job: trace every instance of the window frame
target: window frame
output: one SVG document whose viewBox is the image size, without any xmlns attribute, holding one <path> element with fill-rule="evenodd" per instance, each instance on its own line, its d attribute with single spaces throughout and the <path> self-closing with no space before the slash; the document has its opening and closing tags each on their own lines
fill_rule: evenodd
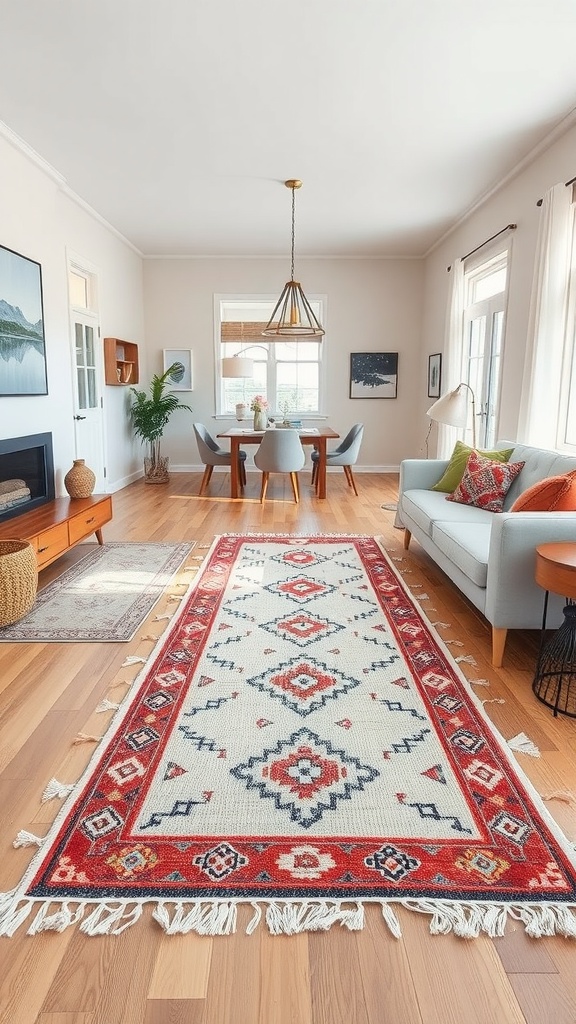
<svg viewBox="0 0 576 1024">
<path fill-rule="evenodd" d="M 511 258 L 511 239 L 505 245 L 501 243 L 489 250 L 475 256 L 464 268 L 464 304 L 462 316 L 462 357 L 461 362 L 462 380 L 472 387 L 470 380 L 472 360 L 470 328 L 475 321 L 485 316 L 485 334 L 483 342 L 483 366 L 481 390 L 480 394 L 474 389 L 477 419 L 476 430 L 478 447 L 490 447 L 497 441 L 501 401 L 502 370 L 505 344 Z M 483 299 L 474 299 L 474 288 L 477 283 L 487 278 L 500 269 L 506 269 L 506 281 L 504 289 Z M 501 340 L 499 351 L 494 350 L 494 326 L 497 315 L 502 313 Z M 488 405 L 493 409 L 494 438 L 487 432 Z M 497 358 L 498 370 L 495 382 L 495 395 L 491 396 L 491 384 L 493 377 L 493 368 Z M 471 443 L 472 430 L 471 425 L 465 429 L 465 439 Z"/>
<path fill-rule="evenodd" d="M 234 415 L 234 410 L 226 411 L 224 407 L 224 379 L 221 372 L 222 349 L 221 332 L 221 323 L 222 303 L 250 304 L 263 303 L 269 305 L 269 316 L 277 303 L 277 295 L 266 293 L 214 293 L 214 404 L 216 420 L 230 420 Z M 301 345 L 313 343 L 318 345 L 319 360 L 312 360 L 318 367 L 318 410 L 296 413 L 301 421 L 316 421 L 326 419 L 326 352 L 325 347 L 326 337 L 318 339 L 302 340 Z M 275 408 L 277 391 L 276 361 L 266 358 L 267 374 L 267 393 L 270 403 L 271 412 L 277 413 L 281 410 Z M 308 296 L 309 302 L 319 304 L 319 318 L 326 331 L 327 309 L 327 298 L 325 294 L 314 293 Z M 246 348 L 256 344 L 268 345 L 271 352 L 277 342 L 263 337 L 261 341 L 249 339 L 241 347 Z M 258 362 L 258 351 L 253 358 Z"/>
</svg>

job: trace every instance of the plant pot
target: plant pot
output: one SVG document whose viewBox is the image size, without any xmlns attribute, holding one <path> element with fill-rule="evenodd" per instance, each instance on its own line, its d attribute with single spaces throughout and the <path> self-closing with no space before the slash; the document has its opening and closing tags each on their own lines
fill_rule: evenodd
<svg viewBox="0 0 576 1024">
<path fill-rule="evenodd" d="M 169 480 L 169 474 L 168 470 L 169 462 L 169 457 L 160 456 L 153 460 L 147 457 L 144 458 L 144 471 L 146 484 L 166 484 Z"/>
<path fill-rule="evenodd" d="M 91 496 L 94 490 L 96 479 L 94 472 L 86 466 L 84 459 L 77 459 L 73 461 L 73 465 L 64 478 L 64 485 L 71 498 L 86 498 Z"/>
</svg>

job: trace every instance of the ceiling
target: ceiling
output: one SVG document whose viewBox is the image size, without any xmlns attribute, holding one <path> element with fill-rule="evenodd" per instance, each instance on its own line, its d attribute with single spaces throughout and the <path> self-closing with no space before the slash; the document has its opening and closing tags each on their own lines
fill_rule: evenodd
<svg viewBox="0 0 576 1024">
<path fill-rule="evenodd" d="M 284 256 L 290 252 L 291 193 L 281 183 L 294 176 L 305 183 L 296 196 L 296 255 L 341 257 L 422 256 L 466 211 L 508 174 L 570 114 L 576 104 L 576 5 L 570 0 L 323 0 L 93 0 L 0 0 L 0 120 L 64 176 L 68 187 L 127 238 L 143 255 Z"/>
</svg>

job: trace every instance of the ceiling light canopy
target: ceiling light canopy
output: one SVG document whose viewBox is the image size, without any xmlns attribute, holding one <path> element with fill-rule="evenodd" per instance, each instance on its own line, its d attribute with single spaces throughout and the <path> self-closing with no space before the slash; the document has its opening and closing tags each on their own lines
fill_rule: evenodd
<svg viewBox="0 0 576 1024">
<path fill-rule="evenodd" d="M 305 295 L 299 282 L 294 280 L 295 218 L 295 190 L 302 186 L 302 181 L 295 179 L 290 179 L 285 181 L 284 185 L 292 190 L 291 270 L 291 279 L 286 283 L 270 319 L 263 332 L 264 336 L 271 338 L 306 338 L 315 339 L 320 338 L 325 334 L 324 330 L 318 321 Z"/>
</svg>

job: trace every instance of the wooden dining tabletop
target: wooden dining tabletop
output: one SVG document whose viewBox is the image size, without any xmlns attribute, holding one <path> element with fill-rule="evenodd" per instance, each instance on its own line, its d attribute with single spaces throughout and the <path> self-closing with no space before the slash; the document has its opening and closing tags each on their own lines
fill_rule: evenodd
<svg viewBox="0 0 576 1024">
<path fill-rule="evenodd" d="M 312 428 L 305 428 L 297 429 L 302 445 L 312 445 L 317 448 L 319 454 L 318 465 L 317 489 L 316 494 L 319 499 L 326 499 L 326 465 L 327 441 L 337 439 L 341 436 L 333 428 L 326 426 Z M 265 431 L 255 431 L 250 428 L 235 427 L 218 433 L 217 438 L 230 440 L 231 460 L 231 498 L 240 498 L 240 485 L 238 453 L 242 445 L 259 445 Z"/>
</svg>

